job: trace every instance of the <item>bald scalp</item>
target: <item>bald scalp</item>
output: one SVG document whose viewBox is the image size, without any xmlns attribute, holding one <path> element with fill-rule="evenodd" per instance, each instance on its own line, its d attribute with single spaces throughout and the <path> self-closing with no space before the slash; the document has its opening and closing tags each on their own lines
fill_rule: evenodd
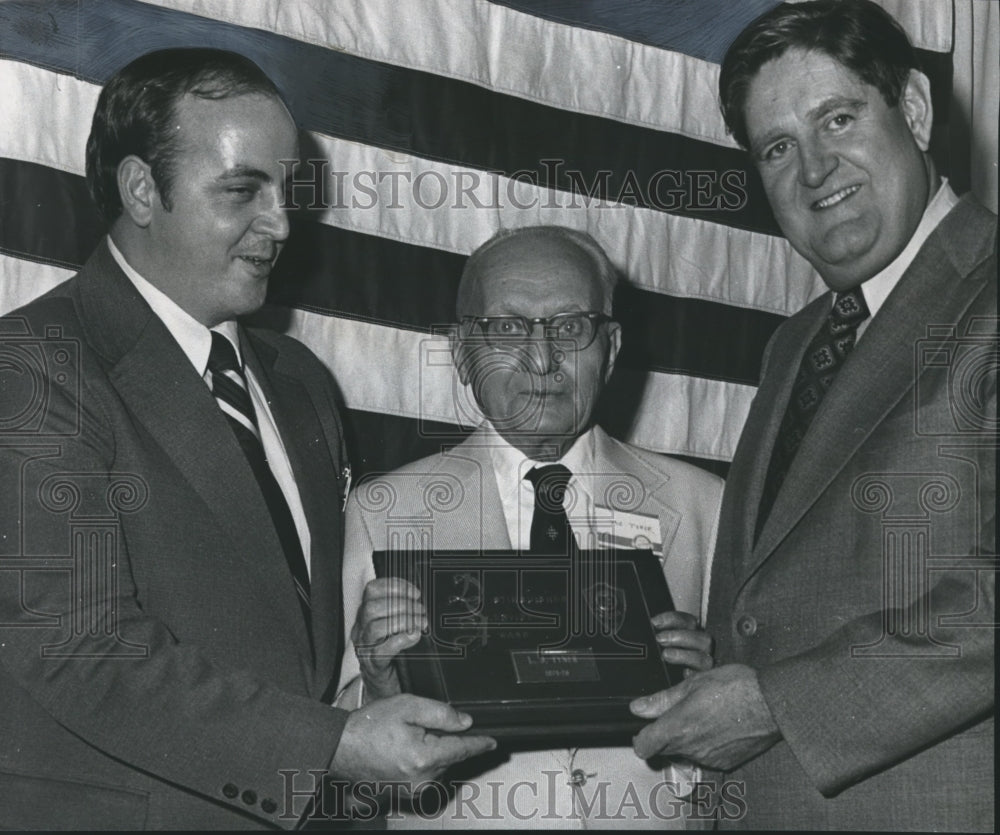
<svg viewBox="0 0 1000 835">
<path fill-rule="evenodd" d="M 534 248 L 539 254 L 558 257 L 579 267 L 580 274 L 588 276 L 591 286 L 590 295 L 596 309 L 611 316 L 614 291 L 618 280 L 617 272 L 602 248 L 589 234 L 558 226 L 533 226 L 502 229 L 480 246 L 469 258 L 462 273 L 456 300 L 457 318 L 481 314 L 484 307 L 484 283 L 506 274 L 508 265 L 523 257 L 525 248 Z M 541 283 L 545 281 L 545 275 L 539 274 L 536 279 Z"/>
</svg>

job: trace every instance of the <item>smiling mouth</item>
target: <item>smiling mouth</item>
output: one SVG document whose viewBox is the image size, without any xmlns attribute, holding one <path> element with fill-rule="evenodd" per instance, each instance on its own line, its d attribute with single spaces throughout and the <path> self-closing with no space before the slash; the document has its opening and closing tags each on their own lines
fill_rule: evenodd
<svg viewBox="0 0 1000 835">
<path fill-rule="evenodd" d="M 812 208 L 818 210 L 829 208 L 838 204 L 858 191 L 861 187 L 859 184 L 842 189 L 827 197 L 817 201 L 812 204 Z"/>
</svg>

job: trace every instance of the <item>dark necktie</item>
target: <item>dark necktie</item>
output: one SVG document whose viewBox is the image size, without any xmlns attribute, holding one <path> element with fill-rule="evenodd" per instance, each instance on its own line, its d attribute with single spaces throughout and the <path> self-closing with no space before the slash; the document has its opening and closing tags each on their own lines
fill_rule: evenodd
<svg viewBox="0 0 1000 835">
<path fill-rule="evenodd" d="M 532 468 L 524 477 L 534 485 L 534 508 L 530 536 L 530 548 L 533 553 L 569 556 L 571 552 L 572 534 L 567 516 L 563 506 L 563 500 L 571 474 L 567 468 L 559 463 Z"/>
<path fill-rule="evenodd" d="M 249 392 L 233 346 L 225 336 L 213 331 L 211 350 L 208 363 L 213 394 L 220 408 L 226 416 L 256 478 L 270 513 L 289 566 L 308 630 L 311 626 L 309 577 L 298 534 L 287 502 L 267 462 Z"/>
<path fill-rule="evenodd" d="M 826 320 L 805 351 L 779 431 L 769 465 L 757 518 L 755 540 L 760 532 L 798 449 L 825 395 L 832 386 L 837 374 L 855 345 L 858 327 L 870 314 L 861 287 L 837 295 L 834 304 Z"/>
</svg>

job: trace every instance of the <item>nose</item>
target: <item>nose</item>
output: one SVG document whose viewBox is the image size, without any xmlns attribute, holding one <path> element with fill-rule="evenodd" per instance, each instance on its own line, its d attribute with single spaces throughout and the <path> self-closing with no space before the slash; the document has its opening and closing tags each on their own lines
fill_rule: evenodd
<svg viewBox="0 0 1000 835">
<path fill-rule="evenodd" d="M 260 212 L 254 220 L 254 230 L 260 234 L 266 235 L 277 242 L 282 242 L 286 240 L 290 232 L 290 224 L 287 211 L 283 206 L 283 193 L 277 190 L 271 195 L 266 205 L 262 206 Z"/>
<path fill-rule="evenodd" d="M 544 375 L 551 373 L 560 363 L 560 358 L 561 353 L 548 336 L 544 335 L 544 326 L 535 323 L 530 339 L 526 341 L 524 348 L 529 370 L 533 373 Z"/>
<path fill-rule="evenodd" d="M 838 166 L 838 160 L 836 154 L 821 141 L 811 141 L 799 143 L 800 181 L 809 188 L 816 188 L 822 185 L 826 179 Z"/>
</svg>

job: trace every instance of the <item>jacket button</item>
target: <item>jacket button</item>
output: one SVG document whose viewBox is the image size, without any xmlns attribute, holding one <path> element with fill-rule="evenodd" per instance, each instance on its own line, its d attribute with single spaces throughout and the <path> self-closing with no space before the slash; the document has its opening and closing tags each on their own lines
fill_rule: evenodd
<svg viewBox="0 0 1000 835">
<path fill-rule="evenodd" d="M 230 799 L 236 798 L 239 793 L 238 787 L 231 783 L 227 783 L 222 789 L 224 796 Z"/>
<path fill-rule="evenodd" d="M 277 809 L 277 805 L 275 801 L 269 798 L 265 798 L 265 799 L 261 801 L 261 808 L 265 813 L 270 814 L 274 813 Z"/>
<path fill-rule="evenodd" d="M 254 805 L 257 801 L 257 796 L 255 792 L 251 790 L 247 790 L 242 793 L 242 798 L 243 802 L 247 805 Z"/>
<path fill-rule="evenodd" d="M 758 628 L 758 624 L 755 618 L 750 615 L 743 615 L 737 620 L 736 627 L 737 633 L 744 637 L 751 637 L 756 634 Z"/>
</svg>

